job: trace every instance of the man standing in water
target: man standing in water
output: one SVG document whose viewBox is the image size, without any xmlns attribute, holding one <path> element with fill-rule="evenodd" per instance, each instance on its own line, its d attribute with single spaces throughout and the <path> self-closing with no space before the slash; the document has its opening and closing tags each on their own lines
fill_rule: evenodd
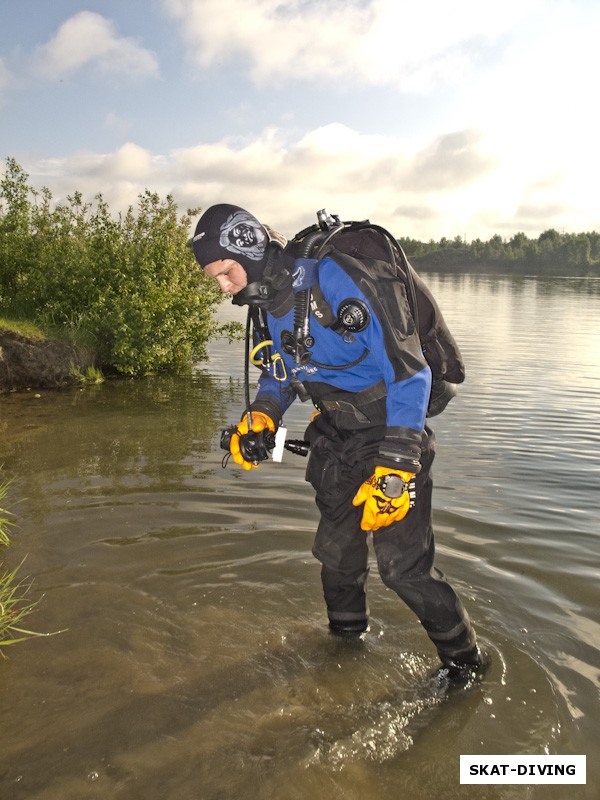
<svg viewBox="0 0 600 800">
<path fill-rule="evenodd" d="M 322 563 L 321 576 L 330 629 L 338 635 L 360 635 L 368 629 L 368 609 L 365 589 L 368 573 L 367 532 L 371 531 L 380 577 L 415 612 L 443 662 L 439 674 L 451 684 L 465 685 L 488 665 L 477 644 L 475 632 L 459 597 L 434 564 L 434 539 L 431 520 L 432 482 L 430 472 L 434 454 L 434 435 L 424 422 L 433 396 L 431 371 L 415 323 L 416 296 L 409 303 L 406 281 L 418 279 L 404 263 L 404 282 L 383 258 L 355 257 L 364 243 L 382 236 L 381 230 L 367 224 L 353 244 L 351 256 L 331 248 L 314 259 L 305 244 L 312 234 L 287 243 L 240 207 L 222 204 L 209 208 L 199 219 L 191 245 L 198 263 L 238 305 L 246 305 L 262 314 L 263 339 L 272 340 L 279 369 L 263 364 L 257 395 L 231 434 L 229 447 L 235 463 L 248 470 L 259 466 L 255 446 L 257 438 L 276 431 L 294 398 L 311 399 L 317 410 L 304 436 L 311 448 L 306 477 L 315 489 L 320 518 L 312 554 Z M 424 306 L 430 314 L 428 350 L 440 352 L 446 379 L 460 382 L 464 376 L 461 356 L 430 293 L 419 280 L 419 314 Z M 401 250 L 388 242 L 381 253 Z"/>
</svg>

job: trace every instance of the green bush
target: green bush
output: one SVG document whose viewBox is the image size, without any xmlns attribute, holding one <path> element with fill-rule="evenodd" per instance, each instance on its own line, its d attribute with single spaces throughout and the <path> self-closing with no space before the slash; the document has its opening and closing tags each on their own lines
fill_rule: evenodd
<svg viewBox="0 0 600 800">
<path fill-rule="evenodd" d="M 220 330 L 212 318 L 221 296 L 215 283 L 207 279 L 186 245 L 193 211 L 181 216 L 171 195 L 164 200 L 148 190 L 139 196 L 137 206 L 114 218 L 102 196 L 97 194 L 94 204 L 84 203 L 79 191 L 68 197 L 65 203 L 53 204 L 49 189 L 36 190 L 28 185 L 28 175 L 13 158 L 8 158 L 0 189 L 0 311 L 8 316 L 29 320 L 47 328 L 77 332 L 95 348 L 99 367 L 132 376 L 167 369 L 180 369 L 206 357 L 205 343 Z"/>
</svg>

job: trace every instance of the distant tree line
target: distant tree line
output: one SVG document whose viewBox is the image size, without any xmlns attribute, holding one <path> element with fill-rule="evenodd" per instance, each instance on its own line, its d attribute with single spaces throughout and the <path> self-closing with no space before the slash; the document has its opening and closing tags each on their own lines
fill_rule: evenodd
<svg viewBox="0 0 600 800">
<path fill-rule="evenodd" d="M 530 239 L 523 233 L 517 233 L 507 240 L 497 235 L 486 241 L 476 239 L 469 242 L 458 236 L 453 239 L 442 238 L 438 243 L 432 240 L 426 243 L 408 238 L 399 239 L 400 244 L 415 267 L 422 270 L 449 270 L 459 272 L 511 272 L 544 275 L 568 275 L 595 276 L 600 274 L 600 233 L 594 232 L 572 234 L 560 233 L 554 229 L 548 229 L 537 238 Z"/>
<path fill-rule="evenodd" d="M 84 202 L 80 193 L 75 191 L 65 202 L 54 204 L 49 189 L 36 190 L 28 184 L 28 175 L 14 159 L 8 157 L 0 184 L 0 317 L 30 321 L 48 331 L 71 333 L 92 347 L 97 355 L 97 364 L 101 369 L 129 375 L 181 368 L 205 356 L 205 344 L 219 331 L 212 314 L 222 297 L 214 281 L 207 279 L 187 246 L 192 210 L 180 217 L 172 196 L 163 200 L 148 190 L 138 197 L 138 206 L 114 217 L 100 194 L 93 205 Z"/>
</svg>

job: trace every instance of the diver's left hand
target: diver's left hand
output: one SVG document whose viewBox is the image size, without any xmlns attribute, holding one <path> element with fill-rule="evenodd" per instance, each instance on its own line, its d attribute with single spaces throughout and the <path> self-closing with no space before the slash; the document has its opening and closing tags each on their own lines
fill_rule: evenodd
<svg viewBox="0 0 600 800">
<path fill-rule="evenodd" d="M 415 502 L 414 473 L 396 470 L 384 467 L 375 467 L 374 475 L 362 484 L 353 499 L 353 505 L 358 506 L 364 503 L 364 507 L 361 522 L 361 529 L 367 531 L 376 531 L 404 518 Z"/>
</svg>

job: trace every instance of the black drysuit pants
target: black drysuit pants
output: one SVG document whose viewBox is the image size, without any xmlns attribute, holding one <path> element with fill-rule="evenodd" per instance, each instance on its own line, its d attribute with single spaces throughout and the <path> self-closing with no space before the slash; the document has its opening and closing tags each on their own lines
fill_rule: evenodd
<svg viewBox="0 0 600 800">
<path fill-rule="evenodd" d="M 368 551 L 367 534 L 359 527 L 364 506 L 353 507 L 352 500 L 361 483 L 373 474 L 379 442 L 384 434 L 381 428 L 355 431 L 339 431 L 318 416 L 306 432 L 311 446 L 306 478 L 316 490 L 316 500 L 321 516 L 312 552 L 322 564 L 322 583 L 330 624 L 335 631 L 363 631 L 368 625 L 368 610 L 365 587 L 368 574 Z M 416 504 L 403 519 L 373 533 L 373 542 L 379 573 L 384 584 L 395 591 L 417 616 L 442 658 L 460 659 L 475 647 L 475 634 L 463 604 L 440 570 L 434 566 L 435 547 L 431 515 L 432 488 L 431 467 L 434 457 L 434 434 L 426 427 L 422 444 L 421 470 L 416 479 Z"/>
</svg>

